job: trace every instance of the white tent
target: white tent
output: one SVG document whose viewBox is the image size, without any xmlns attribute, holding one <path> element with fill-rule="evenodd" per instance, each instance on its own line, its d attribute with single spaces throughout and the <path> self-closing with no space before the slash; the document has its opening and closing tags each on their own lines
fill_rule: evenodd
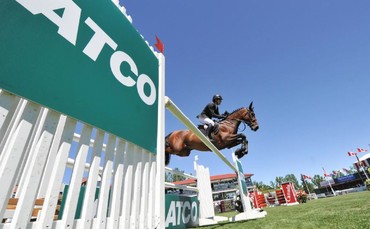
<svg viewBox="0 0 370 229">
<path fill-rule="evenodd" d="M 370 159 L 370 153 L 369 153 L 367 154 L 366 154 L 360 158 L 358 159 L 361 161 L 363 161 L 367 159 Z"/>
<path fill-rule="evenodd" d="M 369 153 L 367 154 L 366 154 L 359 158 L 359 161 L 363 162 L 363 165 L 366 167 L 370 167 L 370 153 Z M 354 163 L 354 164 L 357 168 L 358 170 L 359 168 L 357 159 Z"/>
</svg>

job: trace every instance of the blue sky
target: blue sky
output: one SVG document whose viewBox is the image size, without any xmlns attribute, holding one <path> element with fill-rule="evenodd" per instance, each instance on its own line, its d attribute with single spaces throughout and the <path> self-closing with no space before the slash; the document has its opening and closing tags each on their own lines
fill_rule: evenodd
<svg viewBox="0 0 370 229">
<path fill-rule="evenodd" d="M 291 0 L 263 0 L 257 1 L 247 0 L 217 1 L 203 0 L 199 1 L 189 0 L 184 1 L 164 0 L 153 1 L 131 0 L 120 0 L 133 20 L 133 24 L 149 43 L 154 47 L 156 34 L 165 45 L 166 68 L 166 95 L 172 99 L 193 122 L 198 123 L 196 116 L 211 99 L 213 94 L 220 93 L 224 99 L 219 111 L 230 111 L 248 105 L 253 100 L 260 128 L 256 133 L 248 129 L 244 131 L 249 141 L 249 154 L 242 159 L 245 172 L 255 174 L 253 180 L 263 182 L 267 184 L 278 176 L 284 176 L 293 172 L 297 177 L 302 173 L 308 175 L 323 174 L 322 167 L 329 171 L 347 168 L 355 161 L 355 157 L 349 157 L 346 153 L 359 147 L 368 149 L 370 142 L 369 124 L 370 120 L 369 96 L 370 82 L 370 1 L 318 0 L 303 1 Z M 232 172 L 217 156 L 211 153 L 193 151 L 189 158 L 172 157 L 171 165 L 192 174 L 194 156 L 199 154 L 199 163 L 209 167 L 212 175 Z M 184 129 L 183 125 L 167 111 L 166 116 L 166 134 L 178 129 Z M 231 150 L 222 151 L 231 161 Z"/>
</svg>

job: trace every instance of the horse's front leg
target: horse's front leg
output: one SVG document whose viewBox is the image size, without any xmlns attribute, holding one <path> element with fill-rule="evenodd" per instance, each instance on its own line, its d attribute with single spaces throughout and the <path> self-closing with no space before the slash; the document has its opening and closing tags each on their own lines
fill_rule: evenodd
<svg viewBox="0 0 370 229">
<path fill-rule="evenodd" d="M 241 135 L 239 141 L 240 139 L 241 147 L 242 148 L 237 149 L 235 152 L 235 153 L 239 159 L 241 158 L 248 153 L 248 140 L 247 140 L 245 135 L 243 134 L 239 134 Z"/>
</svg>

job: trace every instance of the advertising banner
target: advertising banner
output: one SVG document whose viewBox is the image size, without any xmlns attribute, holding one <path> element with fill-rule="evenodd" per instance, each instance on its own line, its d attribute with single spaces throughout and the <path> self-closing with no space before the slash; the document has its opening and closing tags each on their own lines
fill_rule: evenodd
<svg viewBox="0 0 370 229">
<path fill-rule="evenodd" d="M 244 174 L 242 165 L 240 161 L 236 159 L 235 160 L 237 166 L 238 172 L 238 179 L 240 180 L 241 184 L 242 191 L 244 194 L 244 195 L 248 196 L 247 186 L 246 183 L 245 176 Z"/>
<path fill-rule="evenodd" d="M 159 64 L 158 60 L 141 36 L 117 6 L 111 1 L 98 0 L 94 1 L 74 0 L 43 1 L 35 0 L 0 0 L 0 20 L 2 21 L 0 41 L 0 88 L 65 114 L 116 135 L 155 153 L 156 147 L 158 100 L 157 96 L 159 79 L 158 72 Z"/>
<path fill-rule="evenodd" d="M 294 184 L 290 182 L 287 182 L 282 184 L 282 188 L 287 205 L 291 205 L 298 204 L 296 190 L 295 192 L 294 185 Z"/>
<path fill-rule="evenodd" d="M 353 174 L 349 174 L 351 175 L 348 175 L 336 178 L 335 180 L 334 178 L 335 183 L 343 183 L 355 180 L 356 178 L 357 177 Z"/>
<path fill-rule="evenodd" d="M 249 197 L 252 199 L 254 208 L 259 208 L 258 201 L 257 197 L 258 195 L 257 191 L 254 190 L 254 191 L 249 192 Z"/>
<path fill-rule="evenodd" d="M 165 212 L 166 218 L 165 222 L 166 228 L 179 229 L 191 227 L 197 227 L 199 224 L 199 201 L 197 197 L 191 197 L 175 195 L 165 195 Z"/>
</svg>

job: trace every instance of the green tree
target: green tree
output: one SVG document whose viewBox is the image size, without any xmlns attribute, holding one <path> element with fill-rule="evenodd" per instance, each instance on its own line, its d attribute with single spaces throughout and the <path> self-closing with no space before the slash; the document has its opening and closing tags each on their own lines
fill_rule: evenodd
<svg viewBox="0 0 370 229">
<path fill-rule="evenodd" d="M 278 177 L 276 177 L 275 180 L 276 184 L 275 182 L 276 188 L 280 188 L 282 183 L 284 182 L 284 178 L 280 176 Z"/>
<path fill-rule="evenodd" d="M 304 179 L 302 175 L 301 174 L 302 189 L 307 193 L 312 193 L 314 190 L 314 185 L 309 181 L 312 179 Z"/>
<path fill-rule="evenodd" d="M 172 182 L 172 173 L 166 171 L 165 174 L 165 182 Z"/>
<path fill-rule="evenodd" d="M 186 179 L 185 177 L 177 174 L 176 175 L 176 171 L 178 173 L 184 173 L 184 171 L 182 171 L 177 168 L 173 169 L 173 170 L 175 173 L 169 172 L 165 172 L 165 182 L 172 182 L 181 181 Z"/>
<path fill-rule="evenodd" d="M 352 164 L 349 168 L 351 174 L 357 173 L 358 172 L 356 167 L 353 165 Z"/>
<path fill-rule="evenodd" d="M 334 174 L 333 179 L 334 179 L 344 176 L 344 173 L 339 170 L 334 170 L 333 169 L 332 174 Z"/>
<path fill-rule="evenodd" d="M 254 181 L 253 184 L 259 191 L 263 192 L 267 192 L 273 190 L 275 189 L 269 185 L 267 185 L 260 181 L 261 182 L 258 182 Z"/>
<path fill-rule="evenodd" d="M 277 187 L 277 186 L 276 182 L 272 181 L 270 181 L 270 186 L 274 189 L 278 188 Z"/>
<path fill-rule="evenodd" d="M 299 183 L 295 175 L 293 174 L 287 174 L 284 179 L 284 182 L 292 182 L 294 185 L 296 189 L 301 189 L 302 187 Z"/>
<path fill-rule="evenodd" d="M 320 187 L 320 184 L 323 180 L 324 182 L 324 177 L 321 176 L 316 174 L 316 175 L 313 176 L 311 180 L 311 181 L 316 187 Z"/>
</svg>

